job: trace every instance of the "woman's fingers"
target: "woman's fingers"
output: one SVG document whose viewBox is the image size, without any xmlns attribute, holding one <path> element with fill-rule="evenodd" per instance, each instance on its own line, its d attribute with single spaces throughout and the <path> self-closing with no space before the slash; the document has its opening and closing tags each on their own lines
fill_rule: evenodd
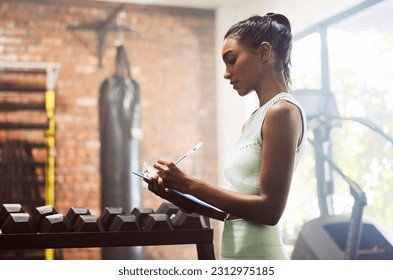
<svg viewBox="0 0 393 280">
<path fill-rule="evenodd" d="M 181 173 L 176 164 L 170 161 L 159 159 L 153 166 L 157 172 L 155 176 L 151 176 L 149 180 L 148 185 L 149 190 L 159 196 L 164 197 L 168 195 L 168 191 L 167 187 L 174 188 L 178 185 L 177 182 L 181 180 Z M 165 186 L 163 185 L 165 181 Z"/>
<path fill-rule="evenodd" d="M 159 196 L 162 196 L 164 193 L 165 195 L 165 188 L 163 184 L 163 182 L 161 178 L 157 176 L 153 176 L 155 177 L 150 177 L 148 185 L 148 189 L 152 192 Z"/>
<path fill-rule="evenodd" d="M 165 160 L 158 160 L 157 162 L 153 164 L 153 167 L 158 170 L 163 170 L 168 169 L 168 166 L 170 162 Z"/>
<path fill-rule="evenodd" d="M 163 196 L 165 193 L 165 188 L 163 182 L 163 180 L 159 177 L 157 181 L 158 192 L 160 196 Z"/>
<path fill-rule="evenodd" d="M 172 162 L 165 160 L 158 160 L 154 165 L 154 167 L 157 171 L 158 176 L 163 179 L 165 180 L 168 176 L 173 168 L 174 164 Z"/>
</svg>

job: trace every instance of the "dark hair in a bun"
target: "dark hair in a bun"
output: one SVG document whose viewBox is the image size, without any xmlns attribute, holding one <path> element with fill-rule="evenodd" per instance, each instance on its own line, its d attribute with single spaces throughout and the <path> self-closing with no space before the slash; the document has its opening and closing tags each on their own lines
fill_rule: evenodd
<svg viewBox="0 0 393 280">
<path fill-rule="evenodd" d="M 269 13 L 264 16 L 253 16 L 247 19 L 234 24 L 227 32 L 224 38 L 230 37 L 234 38 L 251 49 L 256 50 L 260 47 L 261 43 L 266 42 L 270 43 L 278 61 L 278 69 L 283 71 L 288 86 L 290 86 L 291 81 L 290 76 L 292 42 L 291 25 L 289 20 L 283 14 Z"/>
</svg>

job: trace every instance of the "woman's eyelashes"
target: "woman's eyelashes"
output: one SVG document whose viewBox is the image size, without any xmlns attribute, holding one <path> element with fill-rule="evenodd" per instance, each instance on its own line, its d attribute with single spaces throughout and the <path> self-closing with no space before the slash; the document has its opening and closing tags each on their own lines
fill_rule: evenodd
<svg viewBox="0 0 393 280">
<path fill-rule="evenodd" d="M 236 63 L 236 58 L 234 58 L 236 57 L 232 58 L 228 60 L 228 64 L 233 65 Z"/>
</svg>

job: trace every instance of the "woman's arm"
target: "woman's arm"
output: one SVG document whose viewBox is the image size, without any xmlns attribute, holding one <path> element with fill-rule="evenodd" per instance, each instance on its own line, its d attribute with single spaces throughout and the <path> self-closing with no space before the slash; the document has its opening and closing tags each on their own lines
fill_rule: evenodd
<svg viewBox="0 0 393 280">
<path fill-rule="evenodd" d="M 264 123 L 261 131 L 263 139 L 263 148 L 260 171 L 260 195 L 252 195 L 239 193 L 224 189 L 198 179 L 192 177 L 180 169 L 172 162 L 164 160 L 160 160 L 153 166 L 158 170 L 157 174 L 162 180 L 156 178 L 149 185 L 149 189 L 158 195 L 162 196 L 166 192 L 164 187 L 176 189 L 184 193 L 188 193 L 220 209 L 237 217 L 259 223 L 270 225 L 275 225 L 279 220 L 285 208 L 291 182 L 293 172 L 296 150 L 301 133 L 302 125 L 300 112 L 296 106 L 286 101 L 279 101 L 268 110 L 266 114 Z"/>
</svg>

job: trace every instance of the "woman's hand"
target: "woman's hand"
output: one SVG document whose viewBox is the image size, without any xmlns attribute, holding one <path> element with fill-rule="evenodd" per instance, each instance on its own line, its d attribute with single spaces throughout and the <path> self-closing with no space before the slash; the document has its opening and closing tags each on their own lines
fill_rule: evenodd
<svg viewBox="0 0 393 280">
<path fill-rule="evenodd" d="M 155 175 L 150 177 L 148 180 L 144 180 L 148 185 L 148 189 L 152 192 L 161 197 L 164 197 L 169 191 L 168 187 L 175 189 L 182 189 L 175 187 L 181 185 L 182 178 L 185 173 L 182 171 L 172 162 L 164 160 L 159 160 L 153 165 L 155 170 L 154 171 Z M 165 186 L 163 185 L 165 180 Z M 154 169 L 150 167 L 152 170 Z"/>
<path fill-rule="evenodd" d="M 157 187 L 160 188 L 161 185 L 165 185 L 165 187 L 178 190 L 184 193 L 188 193 L 187 190 L 187 174 L 183 171 L 174 163 L 170 161 L 164 160 L 158 160 L 153 166 L 157 171 L 157 175 L 162 179 L 161 184 L 157 182 L 158 183 Z"/>
<path fill-rule="evenodd" d="M 183 211 L 183 212 L 190 213 L 194 213 L 196 204 L 194 203 L 190 200 L 172 191 L 164 185 L 163 180 L 157 175 L 151 177 L 147 180 L 143 180 L 148 184 L 148 189 L 155 194 L 160 197 L 167 200 L 180 207 Z"/>
<path fill-rule="evenodd" d="M 153 176 L 151 176 L 147 181 L 146 179 L 144 180 L 148 185 L 148 189 L 155 194 L 160 197 L 165 198 L 165 195 L 167 191 L 163 184 L 163 182 L 161 178 L 157 175 Z"/>
</svg>

